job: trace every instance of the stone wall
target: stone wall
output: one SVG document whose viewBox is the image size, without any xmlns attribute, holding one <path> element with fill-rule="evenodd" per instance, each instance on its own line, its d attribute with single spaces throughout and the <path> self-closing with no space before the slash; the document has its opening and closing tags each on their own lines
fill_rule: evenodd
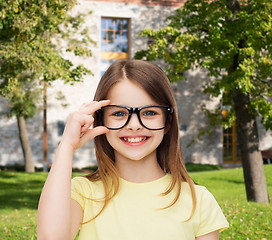
<svg viewBox="0 0 272 240">
<path fill-rule="evenodd" d="M 201 128 L 207 129 L 207 120 L 204 114 L 201 110 L 201 105 L 205 104 L 210 109 L 215 108 L 219 103 L 219 99 L 211 99 L 206 95 L 203 94 L 203 85 L 208 78 L 206 75 L 205 71 L 199 70 L 189 71 L 185 73 L 185 78 L 188 79 L 173 84 L 173 88 L 176 97 L 180 122 L 181 144 L 184 158 L 186 162 L 208 164 L 222 164 L 222 129 L 220 126 L 214 127 L 210 136 L 205 135 L 198 141 L 197 136 Z"/>
</svg>

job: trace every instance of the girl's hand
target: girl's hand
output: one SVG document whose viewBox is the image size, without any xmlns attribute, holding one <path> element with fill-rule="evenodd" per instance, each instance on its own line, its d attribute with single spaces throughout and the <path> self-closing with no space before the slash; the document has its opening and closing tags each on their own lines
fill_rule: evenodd
<svg viewBox="0 0 272 240">
<path fill-rule="evenodd" d="M 111 102 L 108 100 L 103 100 L 98 102 L 94 101 L 89 103 L 85 103 L 81 106 L 79 110 L 70 114 L 64 130 L 63 136 L 60 144 L 64 144 L 67 146 L 72 147 L 73 151 L 83 146 L 92 139 L 97 136 L 103 134 L 107 133 L 109 131 L 106 127 L 100 126 L 96 127 L 92 129 L 89 129 L 95 120 L 91 115 L 102 107 L 107 105 Z"/>
</svg>

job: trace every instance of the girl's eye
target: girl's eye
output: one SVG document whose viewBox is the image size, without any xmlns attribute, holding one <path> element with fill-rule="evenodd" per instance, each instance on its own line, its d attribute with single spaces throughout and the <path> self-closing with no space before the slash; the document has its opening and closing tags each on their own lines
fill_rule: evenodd
<svg viewBox="0 0 272 240">
<path fill-rule="evenodd" d="M 155 111 L 154 111 L 148 110 L 150 111 L 146 111 L 142 114 L 145 116 L 153 116 L 157 114 Z"/>
<path fill-rule="evenodd" d="M 114 116 L 118 117 L 122 117 L 126 116 L 126 113 L 121 111 L 117 111 L 119 112 L 115 112 L 111 115 Z"/>
</svg>

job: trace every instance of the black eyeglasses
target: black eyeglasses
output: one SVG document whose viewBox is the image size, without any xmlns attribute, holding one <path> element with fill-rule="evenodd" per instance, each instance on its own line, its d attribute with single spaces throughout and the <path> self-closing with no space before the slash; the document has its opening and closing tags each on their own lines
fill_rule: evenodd
<svg viewBox="0 0 272 240">
<path fill-rule="evenodd" d="M 131 116 L 135 113 L 137 116 L 139 121 L 142 126 L 149 130 L 159 130 L 163 129 L 167 126 L 168 118 L 169 120 L 169 115 L 173 113 L 173 108 L 166 106 L 158 106 L 154 105 L 135 108 L 123 106 L 115 105 L 107 105 L 109 106 L 102 107 L 98 113 L 101 117 L 102 125 L 106 127 L 111 130 L 117 130 L 122 128 L 126 126 L 130 120 Z"/>
</svg>

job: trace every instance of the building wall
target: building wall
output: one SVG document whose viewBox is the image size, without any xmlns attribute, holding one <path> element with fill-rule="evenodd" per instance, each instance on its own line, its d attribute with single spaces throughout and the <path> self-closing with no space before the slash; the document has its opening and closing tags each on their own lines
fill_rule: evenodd
<svg viewBox="0 0 272 240">
<path fill-rule="evenodd" d="M 165 18 L 171 14 L 177 6 L 182 5 L 184 1 L 162 1 L 151 0 L 147 1 L 143 0 L 123 1 L 119 0 L 111 1 L 93 1 L 81 0 L 78 5 L 74 8 L 71 14 L 76 14 L 80 12 L 88 13 L 91 9 L 93 13 L 90 15 L 85 23 L 88 27 L 90 31 L 90 37 L 97 42 L 97 46 L 92 48 L 93 57 L 84 59 L 71 56 L 66 53 L 65 57 L 69 58 L 76 63 L 81 63 L 90 68 L 94 75 L 84 77 L 83 81 L 72 86 L 63 84 L 61 81 L 56 81 L 47 89 L 48 105 L 47 119 L 48 123 L 48 160 L 50 164 L 53 161 L 55 150 L 60 140 L 64 124 L 70 112 L 77 110 L 81 104 L 92 100 L 97 85 L 100 78 L 100 31 L 101 17 L 111 17 L 126 18 L 130 19 L 131 25 L 131 45 L 130 54 L 132 58 L 138 50 L 146 47 L 146 40 L 138 36 L 139 32 L 146 28 L 159 29 L 165 24 Z M 206 120 L 204 115 L 201 111 L 201 104 L 206 103 L 212 108 L 219 104 L 218 99 L 210 99 L 202 94 L 202 84 L 206 81 L 207 77 L 204 71 L 186 72 L 187 81 L 183 81 L 173 84 L 173 89 L 177 98 L 180 121 L 181 145 L 183 150 L 183 154 L 186 162 L 220 164 L 222 164 L 222 131 L 221 127 L 214 128 L 211 136 L 205 136 L 202 141 L 197 141 L 188 148 L 187 145 L 197 136 L 199 127 L 206 127 Z M 23 164 L 23 158 L 18 136 L 18 130 L 15 118 L 8 119 L 1 114 L 0 125 L 0 165 L 12 165 L 16 163 Z M 42 113 L 40 110 L 34 118 L 27 121 L 27 126 L 34 159 L 35 165 L 41 167 L 43 164 L 43 140 Z M 92 141 L 75 153 L 73 162 L 74 166 L 80 168 L 96 164 L 93 142 Z M 271 139 L 266 132 L 262 132 L 262 139 L 267 139 L 264 141 L 266 147 L 271 147 Z M 4 112 L 7 106 L 4 100 L 0 98 L 0 111 Z"/>
<path fill-rule="evenodd" d="M 218 106 L 220 100 L 215 98 L 211 99 L 206 95 L 203 95 L 203 86 L 208 78 L 205 71 L 201 70 L 196 70 L 194 71 L 188 71 L 185 75 L 187 80 L 177 82 L 173 84 L 173 89 L 177 100 L 180 125 L 181 146 L 183 152 L 183 156 L 186 162 L 206 164 L 223 164 L 222 153 L 222 129 L 220 126 L 214 127 L 210 136 L 205 135 L 199 140 L 196 138 L 201 128 L 208 129 L 207 120 L 201 109 L 201 107 L 204 103 L 208 109 L 213 109 Z"/>
</svg>

